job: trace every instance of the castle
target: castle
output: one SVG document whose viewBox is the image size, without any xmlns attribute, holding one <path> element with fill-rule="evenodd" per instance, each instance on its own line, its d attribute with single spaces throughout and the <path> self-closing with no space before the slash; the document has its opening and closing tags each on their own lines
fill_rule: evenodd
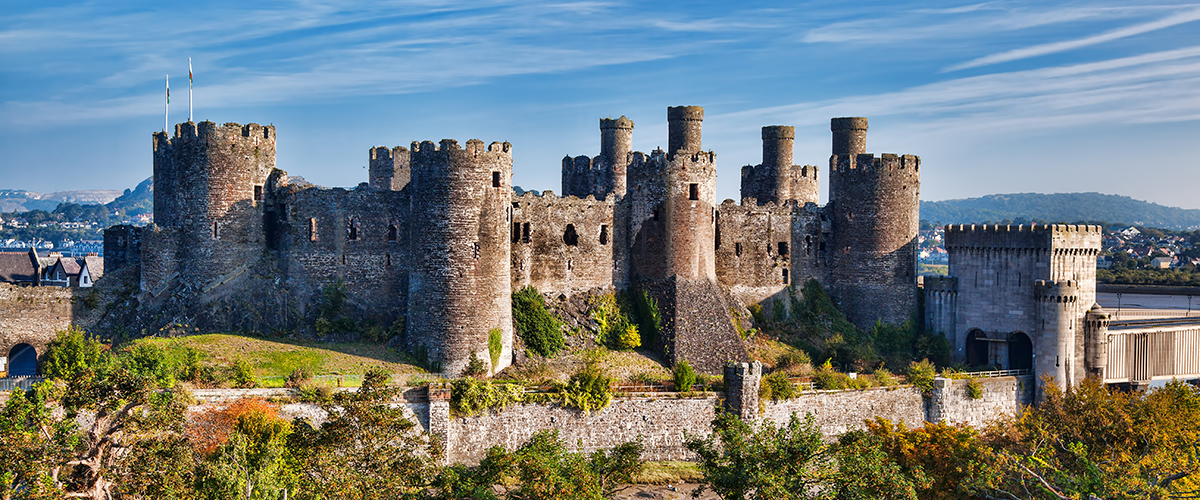
<svg viewBox="0 0 1200 500">
<path fill-rule="evenodd" d="M 383 320 L 406 318 L 403 344 L 425 352 L 448 373 L 461 373 L 473 353 L 495 372 L 511 364 L 513 343 L 511 292 L 530 284 L 545 294 L 566 295 L 597 289 L 644 289 L 656 299 L 663 319 L 660 347 L 671 364 L 685 359 L 704 372 L 719 372 L 725 362 L 749 357 L 735 324 L 745 304 L 770 304 L 797 281 L 818 278 L 853 322 L 866 328 L 878 321 L 898 323 L 917 316 L 919 293 L 916 275 L 920 159 L 914 155 L 866 155 L 866 118 L 833 118 L 829 203 L 818 206 L 818 167 L 793 164 L 794 127 L 763 126 L 763 163 L 741 168 L 741 204 L 715 199 L 715 153 L 702 150 L 702 107 L 668 107 L 668 148 L 647 153 L 632 151 L 633 121 L 624 118 L 600 120 L 600 155 L 563 158 L 562 195 L 513 194 L 511 143 L 445 140 L 369 150 L 369 182 L 352 189 L 325 189 L 294 181 L 275 165 L 276 130 L 271 126 L 187 122 L 176 125 L 173 135 L 154 133 L 154 224 L 140 229 L 121 225 L 105 232 L 109 268 L 138 265 L 140 308 L 151 318 L 181 317 L 213 329 L 243 329 L 246 324 L 287 326 L 289 319 L 308 314 L 322 287 L 341 281 L 351 302 Z M 494 367 L 487 346 L 498 330 L 503 348 Z M 257 300 L 256 306 L 235 306 L 234 295 Z"/>
</svg>

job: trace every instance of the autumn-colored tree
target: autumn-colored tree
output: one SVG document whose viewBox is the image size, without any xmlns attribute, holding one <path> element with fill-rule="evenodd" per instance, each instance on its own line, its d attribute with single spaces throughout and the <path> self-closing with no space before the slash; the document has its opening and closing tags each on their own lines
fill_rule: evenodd
<svg viewBox="0 0 1200 500">
<path fill-rule="evenodd" d="M 192 441 L 204 458 L 197 473 L 198 488 L 206 497 L 216 499 L 238 498 L 247 499 L 274 499 L 281 492 L 294 486 L 296 481 L 291 467 L 287 442 L 292 430 L 291 423 L 280 417 L 275 406 L 256 399 L 243 399 L 213 413 L 219 414 L 206 421 L 201 428 L 213 433 L 214 439 L 196 439 Z M 205 448 L 215 443 L 217 445 L 209 451 Z M 195 428 L 189 434 L 197 438 Z"/>
<path fill-rule="evenodd" d="M 878 418 L 867 422 L 866 432 L 879 439 L 881 448 L 902 471 L 913 480 L 918 498 L 941 500 L 973 498 L 978 489 L 994 482 L 997 474 L 994 465 L 995 457 L 991 448 L 978 438 L 978 432 L 969 426 L 940 423 L 927 423 L 921 428 L 909 429 L 902 423 L 894 425 L 886 419 Z"/>
<path fill-rule="evenodd" d="M 1143 392 L 1118 392 L 1090 378 L 1079 385 L 1062 392 L 1052 380 L 1046 382 L 1043 401 L 1012 418 L 1000 420 L 988 429 L 986 438 L 996 450 L 1004 477 L 988 494 L 997 498 L 1196 498 L 1195 478 L 1200 472 L 1200 392 L 1183 382 L 1170 382 L 1165 387 Z"/>
</svg>

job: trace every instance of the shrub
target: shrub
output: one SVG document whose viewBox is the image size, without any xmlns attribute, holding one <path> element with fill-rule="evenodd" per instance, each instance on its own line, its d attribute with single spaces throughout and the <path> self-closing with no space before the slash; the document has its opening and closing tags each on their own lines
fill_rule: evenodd
<svg viewBox="0 0 1200 500">
<path fill-rule="evenodd" d="M 792 373 L 803 371 L 805 367 L 811 365 L 811 360 L 807 353 L 800 351 L 790 350 L 780 354 L 777 358 L 774 369 L 786 371 Z"/>
<path fill-rule="evenodd" d="M 618 350 L 632 350 L 641 346 L 641 336 L 637 326 L 632 324 L 627 324 L 620 335 L 616 346 Z"/>
<path fill-rule="evenodd" d="M 898 382 L 896 378 L 889 370 L 880 367 L 873 375 L 874 379 L 877 385 L 885 387 L 895 386 Z"/>
<path fill-rule="evenodd" d="M 67 329 L 59 331 L 55 339 L 50 344 L 42 362 L 42 371 L 47 378 L 67 380 L 73 377 L 77 374 L 89 370 L 103 373 L 110 364 L 110 357 L 106 345 L 91 337 L 83 330 L 75 326 L 71 326 Z"/>
<path fill-rule="evenodd" d="M 612 398 L 612 387 L 613 379 L 605 374 L 595 363 L 588 363 L 584 368 L 571 376 L 567 385 L 563 390 L 564 396 L 564 405 L 582 410 L 585 413 L 602 410 L 608 406 Z"/>
<path fill-rule="evenodd" d="M 556 354 L 564 347 L 565 343 L 558 320 L 546 309 L 543 297 L 533 286 L 526 286 L 513 294 L 512 301 L 514 325 L 529 349 L 543 356 L 550 356 Z"/>
<path fill-rule="evenodd" d="M 783 400 L 795 397 L 797 393 L 796 387 L 785 372 L 776 371 L 769 374 L 762 379 L 760 387 L 760 399 Z"/>
<path fill-rule="evenodd" d="M 969 378 L 966 384 L 966 389 L 967 395 L 970 399 L 977 400 L 983 398 L 983 390 L 982 383 L 977 378 Z"/>
<path fill-rule="evenodd" d="M 490 381 L 466 378 L 456 380 L 451 383 L 451 399 L 450 404 L 452 412 L 459 416 L 470 416 L 477 415 L 491 408 L 501 408 L 508 405 L 525 401 L 524 387 L 514 384 L 495 384 Z"/>
<path fill-rule="evenodd" d="M 300 388 L 311 382 L 313 378 L 312 374 L 305 367 L 296 367 L 293 371 L 285 380 L 285 386 L 291 388 Z"/>
<path fill-rule="evenodd" d="M 687 361 L 681 360 L 676 365 L 673 370 L 673 374 L 676 391 L 683 392 L 689 392 L 696 381 L 696 375 L 693 369 Z"/>
<path fill-rule="evenodd" d="M 238 359 L 233 365 L 232 381 L 237 387 L 244 388 L 252 388 L 257 386 L 257 382 L 250 364 L 242 359 Z"/>
<path fill-rule="evenodd" d="M 503 348 L 502 341 L 503 331 L 499 328 L 494 328 L 489 331 L 488 349 L 490 357 L 492 369 L 494 372 L 498 365 Z"/>
<path fill-rule="evenodd" d="M 937 374 L 936 367 L 928 360 L 923 360 L 919 362 L 913 361 L 909 366 L 906 374 L 908 383 L 920 388 L 924 392 L 930 392 L 933 388 L 933 381 Z"/>
<path fill-rule="evenodd" d="M 482 377 L 487 375 L 487 369 L 482 360 L 479 359 L 478 355 L 474 352 L 472 352 L 469 360 L 463 372 L 463 376 L 468 377 Z"/>
</svg>

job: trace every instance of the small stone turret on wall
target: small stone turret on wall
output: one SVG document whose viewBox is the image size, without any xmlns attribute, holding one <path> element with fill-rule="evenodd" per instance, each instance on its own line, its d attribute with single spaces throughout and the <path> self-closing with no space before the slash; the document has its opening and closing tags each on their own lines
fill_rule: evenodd
<svg viewBox="0 0 1200 500">
<path fill-rule="evenodd" d="M 801 207 L 806 203 L 817 203 L 819 199 L 819 189 L 817 167 L 809 165 L 793 165 L 794 126 L 764 126 L 762 130 L 763 159 L 762 164 L 755 166 L 743 166 L 741 172 L 741 195 L 742 199 L 753 198 L 760 204 L 771 202 L 782 204 L 794 199 Z"/>
<path fill-rule="evenodd" d="M 1106 375 L 1108 360 L 1108 350 L 1109 346 L 1108 329 L 1111 321 L 1112 315 L 1108 313 L 1098 304 L 1094 304 L 1086 315 L 1086 329 L 1085 333 L 1086 345 L 1086 363 L 1087 375 L 1103 380 Z"/>
<path fill-rule="evenodd" d="M 1037 312 L 1041 330 L 1033 342 L 1036 373 L 1041 377 L 1052 376 L 1061 390 L 1084 379 L 1083 362 L 1075 358 L 1075 324 L 1079 305 L 1078 294 L 1078 283 L 1074 281 L 1059 281 L 1037 280 L 1034 285 L 1035 299 L 1037 303 Z M 1043 380 L 1039 379 L 1039 401 Z"/>
<path fill-rule="evenodd" d="M 411 177 L 410 156 L 409 150 L 401 146 L 397 146 L 391 149 L 381 146 L 373 148 L 369 151 L 369 185 L 372 189 L 398 191 L 403 189 L 409 182 Z"/>
<path fill-rule="evenodd" d="M 725 364 L 723 375 L 726 391 L 725 406 L 726 410 L 746 421 L 757 420 L 759 411 L 759 391 L 762 374 L 762 364 L 758 361 L 746 363 L 729 362 Z"/>
<path fill-rule="evenodd" d="M 667 114 L 669 133 L 667 155 L 673 158 L 677 152 L 697 152 L 702 150 L 702 126 L 704 111 L 701 106 L 680 106 L 676 107 L 668 107 Z"/>
</svg>

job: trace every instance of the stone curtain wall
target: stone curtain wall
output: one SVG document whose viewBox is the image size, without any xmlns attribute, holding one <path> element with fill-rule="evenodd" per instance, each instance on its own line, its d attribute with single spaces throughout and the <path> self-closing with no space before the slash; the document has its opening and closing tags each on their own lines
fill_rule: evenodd
<svg viewBox="0 0 1200 500">
<path fill-rule="evenodd" d="M 769 309 L 772 296 L 780 299 L 787 303 L 786 296 L 781 293 L 795 277 L 790 267 L 792 248 L 792 228 L 795 206 L 791 204 L 778 205 L 772 202 L 759 206 L 755 199 L 744 199 L 742 205 L 735 205 L 732 200 L 727 200 L 718 207 L 715 241 L 716 271 L 720 283 L 730 288 L 744 304 L 761 303 Z M 783 271 L 788 270 L 788 283 L 784 282 Z"/>
<path fill-rule="evenodd" d="M 10 284 L 0 283 L 0 356 L 8 356 L 11 349 L 17 344 L 26 343 L 34 347 L 40 359 L 45 352 L 46 346 L 55 338 L 57 331 L 68 329 L 74 317 L 73 296 L 72 289 L 53 287 L 18 287 Z"/>
<path fill-rule="evenodd" d="M 976 379 L 982 390 L 982 397 L 978 399 L 971 399 L 968 394 L 968 380 L 935 379 L 934 388 L 929 401 L 927 419 L 932 422 L 944 422 L 952 424 L 965 424 L 973 426 L 983 426 L 1002 414 L 1016 414 L 1023 407 L 1033 403 L 1034 395 L 1034 380 L 1032 376 L 1003 377 Z"/>
<path fill-rule="evenodd" d="M 566 293 L 613 286 L 614 250 L 616 246 L 613 201 L 598 201 L 591 194 L 582 199 L 573 196 L 558 198 L 549 190 L 539 197 L 529 192 L 513 199 L 511 221 L 509 225 L 509 241 L 512 249 L 511 256 L 512 290 L 517 290 L 527 285 L 535 286 L 542 293 Z"/>
<path fill-rule="evenodd" d="M 924 399 L 919 389 L 912 386 L 848 391 L 815 391 L 802 393 L 798 398 L 781 401 L 764 401 L 762 419 L 778 425 L 786 424 L 793 413 L 802 419 L 811 411 L 822 433 L 829 438 L 853 429 L 865 428 L 864 421 L 880 417 L 895 423 L 903 422 L 909 428 L 921 427 L 926 419 Z"/>
</svg>

